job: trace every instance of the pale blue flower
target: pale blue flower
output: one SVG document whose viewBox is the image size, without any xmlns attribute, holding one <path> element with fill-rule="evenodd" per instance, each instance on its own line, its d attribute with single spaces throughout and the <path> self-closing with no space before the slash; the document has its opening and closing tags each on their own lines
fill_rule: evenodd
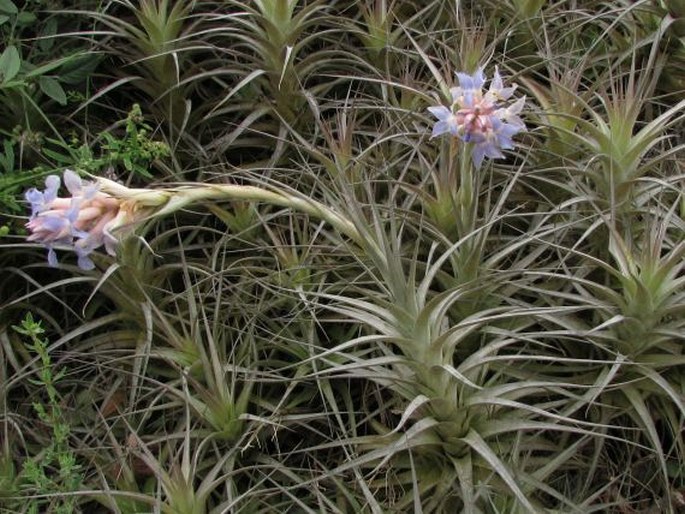
<svg viewBox="0 0 685 514">
<path fill-rule="evenodd" d="M 451 110 L 444 106 L 443 105 L 430 107 L 428 109 L 438 120 L 434 126 L 431 137 L 435 137 L 445 133 L 449 133 L 455 136 L 458 136 L 458 129 L 459 127 L 456 116 Z"/>
<path fill-rule="evenodd" d="M 511 97 L 517 87 L 516 85 L 505 88 L 497 67 L 495 67 L 495 71 L 488 91 L 485 95 L 485 99 L 491 102 L 495 102 L 507 100 Z"/>
<path fill-rule="evenodd" d="M 492 158 L 503 158 L 502 149 L 514 149 L 513 135 L 525 130 L 525 125 L 519 116 L 525 104 L 525 97 L 520 98 L 508 106 L 500 104 L 511 98 L 517 86 L 505 87 L 502 78 L 496 69 L 488 91 L 482 92 L 486 79 L 483 71 L 480 67 L 474 74 L 456 73 L 459 85 L 450 89 L 453 104 L 449 107 L 442 105 L 428 107 L 429 112 L 438 119 L 433 128 L 431 138 L 448 133 L 472 145 L 472 159 L 475 166 L 480 167 L 485 157 Z"/>
</svg>

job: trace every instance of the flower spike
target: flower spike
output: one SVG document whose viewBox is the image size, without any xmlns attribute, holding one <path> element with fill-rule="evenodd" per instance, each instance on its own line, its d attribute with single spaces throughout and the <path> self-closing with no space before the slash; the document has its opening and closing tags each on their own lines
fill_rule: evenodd
<svg viewBox="0 0 685 514">
<path fill-rule="evenodd" d="M 52 175 L 45 180 L 46 188 L 43 192 L 33 188 L 25 192 L 25 198 L 31 207 L 31 214 L 26 225 L 30 233 L 26 240 L 42 243 L 48 250 L 48 262 L 52 267 L 57 265 L 56 245 L 70 246 L 77 254 L 79 267 L 85 270 L 93 269 L 95 265 L 90 256 L 97 249 L 104 246 L 108 254 L 115 255 L 119 241 L 144 221 L 168 215 L 189 205 L 204 202 L 229 201 L 233 200 L 265 202 L 294 209 L 317 217 L 327 222 L 360 245 L 368 243 L 353 222 L 326 205 L 306 196 L 247 185 L 225 184 L 201 184 L 161 189 L 131 188 L 102 177 L 92 182 L 83 180 L 73 171 L 65 170 L 63 178 L 71 197 L 58 197 L 57 193 L 61 183 L 60 177 Z M 444 123 L 449 126 L 452 121 L 448 119 Z M 441 109 L 437 114 L 446 114 Z"/>
</svg>

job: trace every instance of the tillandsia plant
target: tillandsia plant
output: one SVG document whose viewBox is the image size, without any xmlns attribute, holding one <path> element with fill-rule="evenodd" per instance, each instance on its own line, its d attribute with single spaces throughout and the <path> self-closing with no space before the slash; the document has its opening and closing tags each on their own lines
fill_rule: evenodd
<svg viewBox="0 0 685 514">
<path fill-rule="evenodd" d="M 33 188 L 26 192 L 25 197 L 32 207 L 32 213 L 26 225 L 31 233 L 26 239 L 44 244 L 48 249 L 48 264 L 56 267 L 58 260 L 53 246 L 60 245 L 71 247 L 77 254 L 79 267 L 85 270 L 93 269 L 95 265 L 90 256 L 93 251 L 103 246 L 110 255 L 116 255 L 116 247 L 120 239 L 145 220 L 170 214 L 191 204 L 223 200 L 260 201 L 291 208 L 320 218 L 329 223 L 341 233 L 360 243 L 361 237 L 354 224 L 327 206 L 315 200 L 294 194 L 244 185 L 214 184 L 198 184 L 175 188 L 157 189 L 129 188 L 105 178 L 98 178 L 94 181 L 82 181 L 78 174 L 72 170 L 64 170 L 64 182 L 71 197 L 57 197 L 61 182 L 59 176 L 51 175 L 46 178 L 44 192 Z"/>
<path fill-rule="evenodd" d="M 455 255 L 457 274 L 466 281 L 475 278 L 482 258 L 482 247 L 487 237 L 487 231 L 479 231 L 480 227 L 487 225 L 488 214 L 479 211 L 479 200 L 483 183 L 489 180 L 485 174 L 473 172 L 482 168 L 485 158 L 494 159 L 504 158 L 503 150 L 515 148 L 513 137 L 527 128 L 520 116 L 526 101 L 525 95 L 513 101 L 516 84 L 505 86 L 504 80 L 496 67 L 488 89 L 484 90 L 486 79 L 483 68 L 479 68 L 471 75 L 460 72 L 456 73 L 459 85 L 450 89 L 451 104 L 432 106 L 427 109 L 438 120 L 432 128 L 432 138 L 446 134 L 450 136 L 435 169 L 431 171 L 434 184 L 434 197 L 425 196 L 424 206 L 429 216 L 442 233 L 449 238 L 469 239 Z"/>
</svg>

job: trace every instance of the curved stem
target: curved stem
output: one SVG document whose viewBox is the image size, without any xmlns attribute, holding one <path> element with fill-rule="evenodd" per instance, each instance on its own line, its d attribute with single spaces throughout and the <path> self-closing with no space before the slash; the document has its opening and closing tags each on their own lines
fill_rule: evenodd
<svg viewBox="0 0 685 514">
<path fill-rule="evenodd" d="M 100 178 L 100 182 L 102 191 L 118 198 L 135 204 L 141 208 L 155 208 L 150 217 L 157 217 L 164 216 L 179 210 L 189 205 L 206 201 L 221 201 L 234 200 L 262 202 L 289 208 L 314 216 L 327 222 L 337 230 L 351 239 L 358 245 L 362 247 L 368 246 L 368 243 L 354 224 L 343 216 L 324 204 L 316 200 L 297 195 L 270 190 L 254 186 L 226 184 L 207 184 L 159 189 L 131 189 L 112 181 Z"/>
</svg>

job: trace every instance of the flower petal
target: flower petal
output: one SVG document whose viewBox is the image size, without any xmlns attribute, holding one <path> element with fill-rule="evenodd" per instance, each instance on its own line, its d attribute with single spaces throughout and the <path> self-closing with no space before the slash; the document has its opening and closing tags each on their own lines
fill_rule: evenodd
<svg viewBox="0 0 685 514">
<path fill-rule="evenodd" d="M 463 91 L 461 87 L 452 87 L 451 89 L 450 87 L 450 92 L 452 99 L 453 104 L 458 103 L 460 99 L 463 95 Z"/>
<path fill-rule="evenodd" d="M 496 67 L 486 98 L 489 101 L 494 103 L 509 99 L 514 92 L 517 86 L 515 85 L 505 88 L 497 67 Z"/>
<path fill-rule="evenodd" d="M 75 223 L 78 218 L 79 213 L 82 199 L 80 197 L 76 196 L 72 198 L 71 203 L 69 209 L 65 212 L 66 217 L 72 224 Z"/>
<path fill-rule="evenodd" d="M 431 138 L 433 138 L 441 135 L 450 132 L 450 125 L 445 121 L 439 121 L 435 123 L 435 124 L 432 131 Z"/>
<path fill-rule="evenodd" d="M 50 245 L 48 248 L 48 265 L 51 267 L 56 267 L 58 266 L 58 262 L 56 254 L 54 250 Z"/>
<path fill-rule="evenodd" d="M 41 210 L 45 209 L 46 206 L 43 193 L 35 188 L 32 188 L 25 192 L 25 199 L 30 203 L 32 211 L 31 218 L 35 217 Z"/>
<path fill-rule="evenodd" d="M 64 181 L 67 188 L 70 193 L 74 196 L 81 194 L 82 188 L 82 181 L 78 174 L 72 170 L 66 169 L 64 172 Z"/>
<path fill-rule="evenodd" d="M 49 175 L 45 180 L 46 188 L 44 192 L 44 202 L 48 203 L 52 202 L 57 196 L 61 181 L 59 176 L 55 175 Z"/>
<path fill-rule="evenodd" d="M 446 107 L 442 105 L 437 105 L 439 106 L 434 106 L 428 107 L 428 111 L 441 121 L 445 121 L 453 115 L 452 111 Z"/>
<path fill-rule="evenodd" d="M 79 255 L 78 258 L 77 263 L 79 267 L 83 270 L 87 271 L 91 270 L 95 268 L 95 265 L 93 261 L 86 255 Z"/>
<path fill-rule="evenodd" d="M 464 73 L 457 72 L 456 75 L 459 81 L 460 87 L 464 90 L 481 90 L 485 82 L 484 72 L 482 68 L 478 68 L 475 73 L 471 75 Z"/>
<path fill-rule="evenodd" d="M 475 168 L 478 169 L 480 168 L 484 158 L 485 152 L 481 145 L 475 145 L 472 150 L 472 160 Z"/>
<path fill-rule="evenodd" d="M 511 125 L 517 126 L 522 131 L 526 130 L 525 124 L 518 115 L 522 110 L 525 104 L 526 96 L 519 98 L 516 102 L 505 108 L 501 108 L 495 111 L 494 115 L 501 120 Z"/>
</svg>

